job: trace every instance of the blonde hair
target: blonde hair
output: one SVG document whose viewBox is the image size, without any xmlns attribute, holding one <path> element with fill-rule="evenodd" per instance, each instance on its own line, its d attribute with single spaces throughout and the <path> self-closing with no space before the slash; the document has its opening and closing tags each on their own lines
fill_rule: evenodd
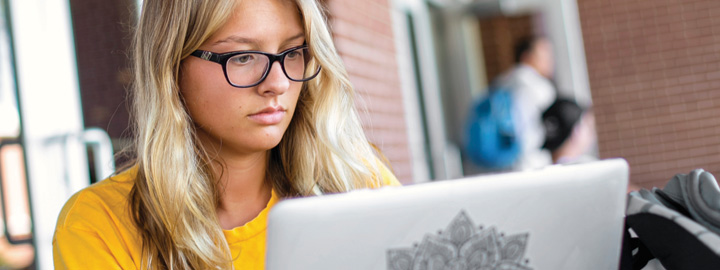
<svg viewBox="0 0 720 270">
<path fill-rule="evenodd" d="M 139 169 L 130 196 L 131 212 L 143 243 L 143 265 L 153 269 L 231 269 L 233 259 L 215 214 L 220 197 L 221 188 L 209 165 L 214 161 L 199 145 L 192 120 L 184 107 L 178 84 L 181 61 L 200 46 L 227 21 L 237 0 L 205 1 L 201 0 L 167 1 L 145 0 L 134 40 L 134 71 L 133 116 L 135 127 L 134 165 Z M 304 83 L 293 119 L 278 146 L 271 150 L 267 174 L 276 193 L 281 197 L 306 196 L 340 192 L 380 185 L 379 161 L 364 134 L 354 103 L 354 92 L 345 69 L 333 44 L 321 7 L 313 0 L 295 0 L 303 19 L 307 44 L 322 70 L 316 78 Z"/>
</svg>

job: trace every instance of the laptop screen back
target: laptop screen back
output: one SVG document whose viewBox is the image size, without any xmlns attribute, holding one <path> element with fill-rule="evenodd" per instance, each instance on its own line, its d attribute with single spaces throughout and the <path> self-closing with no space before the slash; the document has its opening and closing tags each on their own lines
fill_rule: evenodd
<svg viewBox="0 0 720 270">
<path fill-rule="evenodd" d="M 286 200 L 275 206 L 271 211 L 268 224 L 266 270 L 289 269 L 509 269 L 618 269 L 629 167 L 624 160 L 608 160 L 578 165 L 559 165 L 536 171 L 481 176 L 407 186 L 357 191 L 345 194 Z"/>
</svg>

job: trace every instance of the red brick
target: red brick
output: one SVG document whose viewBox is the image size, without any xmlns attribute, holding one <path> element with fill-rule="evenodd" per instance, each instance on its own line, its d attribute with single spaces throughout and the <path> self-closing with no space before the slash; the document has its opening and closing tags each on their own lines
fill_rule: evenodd
<svg viewBox="0 0 720 270">
<path fill-rule="evenodd" d="M 676 173 L 687 173 L 692 167 L 720 163 L 720 120 L 715 120 L 720 113 L 714 106 L 720 102 L 720 63 L 720 20 L 715 19 L 720 15 L 720 1 L 708 0 L 685 1 L 679 0 L 622 0 L 604 1 L 579 0 L 578 4 L 584 36 L 589 75 L 597 121 L 599 148 L 602 157 L 623 156 L 631 163 L 631 181 L 643 185 L 663 183 Z"/>
<path fill-rule="evenodd" d="M 388 0 L 359 1 L 351 0 L 326 0 L 335 43 L 347 69 L 352 83 L 356 89 L 358 96 L 356 103 L 359 107 L 360 117 L 369 140 L 380 148 L 383 153 L 389 160 L 390 164 L 399 180 L 404 183 L 412 183 L 412 167 L 409 155 L 402 98 L 402 92 L 396 59 L 391 13 Z"/>
</svg>

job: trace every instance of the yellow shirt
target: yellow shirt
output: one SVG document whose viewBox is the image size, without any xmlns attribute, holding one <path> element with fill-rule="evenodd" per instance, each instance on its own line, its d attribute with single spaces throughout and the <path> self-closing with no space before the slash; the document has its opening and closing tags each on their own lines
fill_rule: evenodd
<svg viewBox="0 0 720 270">
<path fill-rule="evenodd" d="M 128 197 L 137 171 L 132 169 L 109 179 L 104 180 L 82 190 L 71 197 L 63 208 L 59 216 L 53 241 L 54 264 L 56 269 L 141 269 L 141 240 L 129 212 Z M 267 216 L 270 208 L 278 202 L 278 198 L 274 191 L 266 208 L 256 217 L 245 225 L 224 231 L 225 236 L 232 254 L 241 254 L 233 262 L 235 269 L 264 269 L 266 241 Z M 386 167 L 381 166 L 382 185 L 400 185 L 397 179 Z"/>
</svg>

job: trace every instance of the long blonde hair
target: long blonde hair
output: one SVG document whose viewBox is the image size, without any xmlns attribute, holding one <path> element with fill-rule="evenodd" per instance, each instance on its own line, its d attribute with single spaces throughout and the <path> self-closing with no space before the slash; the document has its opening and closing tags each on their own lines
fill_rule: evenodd
<svg viewBox="0 0 720 270">
<path fill-rule="evenodd" d="M 143 243 L 143 260 L 146 267 L 154 269 L 231 269 L 233 259 L 215 214 L 222 188 L 209 165 L 214 161 L 199 145 L 192 120 L 184 106 L 178 84 L 181 61 L 200 46 L 227 21 L 238 0 L 185 0 L 181 1 L 145 0 L 135 36 L 133 50 L 134 63 L 133 114 L 136 138 L 133 151 L 136 156 L 134 164 L 139 169 L 130 196 L 131 212 Z M 307 196 L 339 192 L 379 185 L 380 177 L 378 159 L 364 134 L 354 103 L 354 92 L 345 69 L 333 44 L 324 14 L 315 0 L 295 0 L 302 17 L 308 46 L 322 70 L 317 78 L 304 83 L 293 119 L 279 145 L 271 150 L 267 174 L 276 193 L 282 197 Z"/>
</svg>

